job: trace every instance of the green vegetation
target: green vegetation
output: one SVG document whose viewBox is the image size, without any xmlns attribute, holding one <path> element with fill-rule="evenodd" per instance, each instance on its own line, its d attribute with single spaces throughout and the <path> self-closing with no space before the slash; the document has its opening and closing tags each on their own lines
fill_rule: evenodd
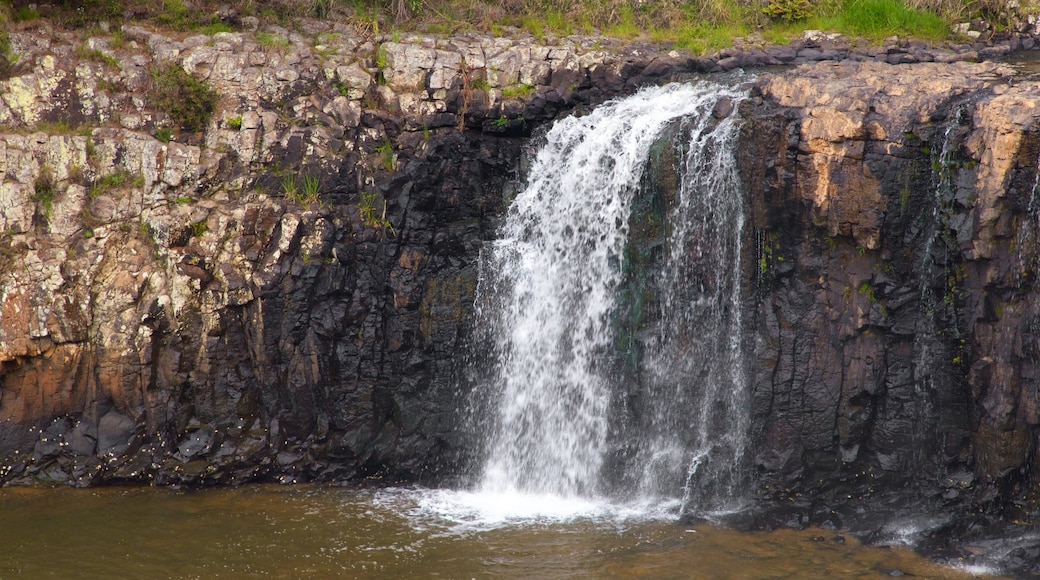
<svg viewBox="0 0 1040 580">
<path fill-rule="evenodd" d="M 358 207 L 360 216 L 363 223 L 367 226 L 385 230 L 389 229 L 396 237 L 396 233 L 386 216 L 386 203 L 381 194 L 377 192 L 366 192 L 361 193 Z"/>
<path fill-rule="evenodd" d="M 156 139 L 164 143 L 168 143 L 172 138 L 172 129 L 165 127 L 160 127 L 156 129 L 155 135 Z"/>
<path fill-rule="evenodd" d="M 234 116 L 225 118 L 225 121 L 228 127 L 234 130 L 241 130 L 243 118 L 242 115 L 238 115 Z"/>
<path fill-rule="evenodd" d="M 127 17 L 176 32 L 201 32 L 207 34 L 236 30 L 242 17 L 257 17 L 261 24 L 299 30 L 298 18 L 315 18 L 340 21 L 367 35 L 391 30 L 395 40 L 404 32 L 450 33 L 468 31 L 502 34 L 511 26 L 538 38 L 557 37 L 573 34 L 602 35 L 626 39 L 642 38 L 700 52 L 729 46 L 735 37 L 751 37 L 773 42 L 785 42 L 808 28 L 838 32 L 877 41 L 892 35 L 911 36 L 934 40 L 949 37 L 950 25 L 979 17 L 1003 29 L 1009 20 L 1007 2 L 1002 0 L 757 0 L 656 0 L 652 2 L 637 0 L 246 0 L 234 3 L 234 14 L 220 18 L 218 8 L 229 4 L 220 0 L 77 0 L 59 0 L 30 9 L 33 5 L 0 0 L 0 78 L 10 74 L 12 56 L 8 31 L 20 23 L 44 16 L 68 28 L 88 28 L 103 22 L 116 30 Z M 290 44 L 286 35 L 261 32 L 255 37 L 260 45 L 269 49 L 282 49 Z M 378 44 L 371 59 L 376 68 L 386 67 L 386 56 Z"/>
<path fill-rule="evenodd" d="M 734 37 L 758 33 L 765 40 L 783 42 L 807 29 L 821 29 L 878 40 L 893 35 L 939 39 L 949 36 L 949 25 L 977 16 L 996 22 L 1006 21 L 1004 5 L 996 0 L 764 0 L 758 3 L 735 0 L 665 0 L 650 2 L 631 0 L 515 0 L 508 2 L 494 2 L 490 0 L 432 0 L 415 5 L 398 0 L 352 0 L 341 10 L 358 27 L 378 32 L 380 27 L 441 33 L 471 30 L 501 33 L 506 26 L 516 27 L 538 38 L 575 34 L 600 34 L 621 38 L 645 38 L 699 51 L 730 45 Z"/>
<path fill-rule="evenodd" d="M 502 94 L 504 98 L 523 98 L 532 94 L 535 88 L 533 86 L 525 84 L 518 85 L 502 88 Z"/>
<path fill-rule="evenodd" d="M 375 79 L 378 85 L 386 85 L 386 80 L 384 70 L 388 65 L 387 53 L 381 44 L 377 44 L 374 50 L 373 61 L 376 68 Z"/>
<path fill-rule="evenodd" d="M 297 202 L 303 205 L 309 205 L 317 201 L 320 193 L 320 179 L 314 176 L 305 176 L 304 178 L 301 192 Z"/>
<path fill-rule="evenodd" d="M 397 165 L 396 158 L 393 150 L 393 146 L 389 140 L 385 140 L 384 143 L 376 148 L 376 153 L 380 155 L 381 160 L 385 170 L 389 172 L 394 171 Z"/>
<path fill-rule="evenodd" d="M 8 20 L 4 6 L 0 6 L 0 80 L 4 80 L 10 77 L 14 71 L 14 65 L 17 59 L 12 47 L 10 37 L 8 30 Z"/>
<path fill-rule="evenodd" d="M 45 165 L 40 168 L 40 170 L 34 182 L 34 190 L 32 196 L 33 201 L 37 204 L 40 213 L 45 219 L 49 219 L 53 207 L 53 203 L 57 193 L 55 180 L 52 172 L 49 166 Z"/>
<path fill-rule="evenodd" d="M 56 118 L 58 119 L 42 120 L 35 124 L 30 126 L 14 127 L 5 128 L 5 132 L 19 134 L 24 134 L 40 132 L 52 135 L 68 135 L 89 137 L 96 126 L 88 124 L 73 124 L 66 118 Z"/>
<path fill-rule="evenodd" d="M 100 177 L 91 184 L 88 194 L 92 200 L 112 190 L 126 186 L 141 187 L 144 185 L 144 178 L 140 175 L 134 175 L 124 170 L 120 170 L 108 175 Z"/>
<path fill-rule="evenodd" d="M 821 29 L 834 30 L 852 36 L 861 37 L 873 40 L 879 40 L 895 34 L 908 35 L 921 38 L 937 40 L 949 36 L 949 27 L 937 14 L 927 11 L 909 8 L 900 0 L 850 0 L 842 4 L 841 9 L 829 14 L 823 14 L 810 20 L 811 24 Z"/>
<path fill-rule="evenodd" d="M 763 13 L 772 20 L 779 20 L 789 22 L 793 22 L 807 19 L 811 17 L 813 12 L 813 6 L 809 0 L 770 0 L 768 4 L 763 9 Z"/>
<path fill-rule="evenodd" d="M 196 6 L 188 4 L 179 0 L 164 0 L 160 5 L 160 10 L 153 17 L 156 24 L 179 31 L 197 30 L 210 34 L 221 31 L 228 31 L 233 30 L 217 18 L 212 11 L 201 10 Z M 207 32 L 206 27 L 222 25 L 224 26 L 214 32 Z"/>
<path fill-rule="evenodd" d="M 200 237 L 204 235 L 208 230 L 208 224 L 204 219 L 203 221 L 195 222 L 190 225 L 193 237 Z"/>
<path fill-rule="evenodd" d="M 318 177 L 308 175 L 302 178 L 302 182 L 298 182 L 296 177 L 292 175 L 285 175 L 282 180 L 282 185 L 283 193 L 286 199 L 294 203 L 307 207 L 318 201 L 320 197 L 321 181 Z"/>
<path fill-rule="evenodd" d="M 13 21 L 17 23 L 20 22 L 30 22 L 40 19 L 40 14 L 34 5 L 25 5 L 18 8 L 13 15 Z"/>
<path fill-rule="evenodd" d="M 82 44 L 77 46 L 76 53 L 80 59 L 102 63 L 107 67 L 114 69 L 119 69 L 119 61 L 114 56 L 108 55 L 97 49 L 89 49 L 86 45 Z"/>
<path fill-rule="evenodd" d="M 287 37 L 271 33 L 259 32 L 256 37 L 258 45 L 265 49 L 282 49 L 288 47 L 289 41 Z"/>
<path fill-rule="evenodd" d="M 152 79 L 151 99 L 160 110 L 164 112 L 172 123 L 184 130 L 193 132 L 203 129 L 210 119 L 216 107 L 218 95 L 208 84 L 190 75 L 175 63 L 167 62 L 152 66 L 149 71 Z"/>
</svg>

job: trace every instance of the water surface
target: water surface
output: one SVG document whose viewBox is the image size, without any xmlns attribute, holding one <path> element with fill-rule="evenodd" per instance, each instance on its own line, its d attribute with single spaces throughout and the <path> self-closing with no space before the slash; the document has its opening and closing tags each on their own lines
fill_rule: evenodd
<svg viewBox="0 0 1040 580">
<path fill-rule="evenodd" d="M 492 496 L 428 490 L 363 490 L 308 486 L 250 486 L 190 492 L 148 488 L 52 489 L 0 488 L 0 578 L 545 578 L 887 578 L 894 572 L 925 578 L 971 578 L 966 571 L 938 565 L 905 550 L 864 547 L 848 536 L 839 544 L 834 531 L 814 530 L 748 534 L 709 526 L 683 527 L 644 506 L 629 507 L 561 502 L 555 506 L 542 497 L 527 504 Z"/>
</svg>

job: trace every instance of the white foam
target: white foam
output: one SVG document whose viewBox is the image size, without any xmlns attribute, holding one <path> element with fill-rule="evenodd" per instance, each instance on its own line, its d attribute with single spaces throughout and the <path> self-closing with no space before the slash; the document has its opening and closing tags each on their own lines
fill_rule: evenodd
<svg viewBox="0 0 1040 580">
<path fill-rule="evenodd" d="M 949 564 L 954 568 L 965 572 L 974 576 L 991 576 L 1000 574 L 1000 568 L 983 564 L 967 564 L 950 562 Z"/>
<path fill-rule="evenodd" d="M 600 498 L 567 497 L 549 494 L 531 494 L 519 493 L 396 488 L 377 491 L 373 501 L 408 518 L 413 526 L 425 528 L 441 528 L 444 532 L 461 533 L 519 526 L 592 522 L 616 525 L 653 520 L 673 521 L 677 518 L 679 503 L 676 499 L 619 503 Z"/>
</svg>

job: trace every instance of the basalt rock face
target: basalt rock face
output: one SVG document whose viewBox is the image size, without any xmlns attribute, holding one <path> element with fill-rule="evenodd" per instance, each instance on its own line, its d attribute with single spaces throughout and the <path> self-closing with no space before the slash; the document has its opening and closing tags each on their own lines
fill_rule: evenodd
<svg viewBox="0 0 1040 580">
<path fill-rule="evenodd" d="M 539 122 L 672 74 L 691 65 L 688 57 L 571 41 L 545 47 L 506 39 L 364 36 L 346 27 L 310 22 L 301 30 L 171 37 L 136 27 L 86 39 L 40 24 L 14 31 L 15 75 L 0 87 L 0 257 L 0 483 L 60 482 L 84 485 L 124 481 L 198 485 L 265 480 L 441 480 L 450 475 L 457 452 L 457 363 L 473 300 L 478 254 L 510 192 L 526 137 Z M 219 95 L 216 113 L 202 132 L 185 131 L 153 103 L 152 78 L 160 62 L 171 62 L 209 84 Z"/>
<path fill-rule="evenodd" d="M 754 443 L 758 490 L 764 505 L 776 505 L 779 525 L 871 526 L 883 536 L 881 520 L 897 515 L 893 507 L 943 514 L 929 522 L 936 537 L 983 537 L 988 527 L 1022 530 L 1036 516 L 1040 412 L 1037 259 L 1037 156 L 1040 149 L 1040 84 L 1012 81 L 1007 70 L 991 64 L 890 66 L 879 62 L 812 65 L 758 80 L 756 102 L 747 106 L 745 176 L 752 213 L 748 255 L 755 295 L 749 298 L 754 314 Z"/>
<path fill-rule="evenodd" d="M 364 478 L 441 481 L 451 477 L 463 446 L 458 437 L 460 356 L 470 323 L 478 257 L 512 191 L 526 138 L 539 123 L 674 75 L 712 68 L 682 55 L 567 41 L 551 46 L 489 38 L 367 37 L 347 29 L 311 23 L 312 30 L 170 38 L 138 27 L 85 40 L 53 30 L 15 32 L 16 75 L 0 85 L 0 483 L 65 482 L 86 485 L 115 481 L 193 484 Z M 954 514 L 982 510 L 995 524 L 1028 521 L 1037 502 L 1040 332 L 1040 200 L 1035 199 L 1040 138 L 1040 85 L 1014 81 L 1006 68 L 991 64 L 828 62 L 759 77 L 752 97 L 741 104 L 745 125 L 740 157 L 750 213 L 746 254 L 753 409 L 752 447 L 760 500 L 791 525 L 849 526 L 877 508 L 919 501 Z M 220 94 L 217 116 L 199 133 L 174 129 L 149 99 L 150 66 L 169 60 L 208 82 Z M 965 521 L 947 518 L 935 525 L 954 529 Z M 322 202 L 302 199 L 316 188 Z"/>
</svg>

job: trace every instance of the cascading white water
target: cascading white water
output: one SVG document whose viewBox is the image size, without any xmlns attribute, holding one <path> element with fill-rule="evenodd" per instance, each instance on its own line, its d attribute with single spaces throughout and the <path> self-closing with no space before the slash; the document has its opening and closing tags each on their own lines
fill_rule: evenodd
<svg viewBox="0 0 1040 580">
<path fill-rule="evenodd" d="M 603 493 L 602 472 L 617 420 L 617 393 L 625 388 L 616 369 L 618 289 L 625 279 L 625 249 L 629 241 L 631 208 L 644 179 L 650 148 L 668 127 L 679 127 L 681 188 L 669 217 L 671 230 L 663 269 L 653 275 L 660 285 L 660 332 L 645 341 L 647 383 L 654 400 L 646 414 L 651 420 L 637 447 L 636 462 L 665 468 L 644 468 L 632 493 L 680 496 L 688 471 L 709 455 L 721 457 L 730 470 L 739 463 L 746 427 L 746 391 L 740 363 L 740 240 L 743 218 L 732 148 L 736 138 L 735 107 L 716 107 L 721 100 L 733 102 L 745 96 L 739 89 L 703 82 L 646 89 L 631 97 L 602 105 L 587 116 L 565 118 L 554 125 L 530 170 L 527 188 L 513 201 L 499 239 L 484 249 L 477 293 L 477 333 L 489 342 L 491 370 L 486 380 L 491 402 L 485 410 L 486 460 L 479 485 L 483 492 L 545 494 L 567 497 L 595 497 Z M 714 336 L 706 336 L 702 319 L 712 319 Z M 689 414 L 691 401 L 702 407 Z M 664 491 L 658 478 L 669 480 Z M 720 486 L 732 490 L 732 480 Z"/>
<path fill-rule="evenodd" d="M 646 437 L 648 453 L 638 487 L 646 495 L 667 495 L 679 476 L 683 491 L 683 507 L 697 511 L 726 510 L 737 507 L 749 416 L 749 398 L 743 355 L 741 301 L 743 295 L 740 263 L 744 220 L 742 190 L 735 154 L 738 126 L 734 114 L 718 121 L 705 110 L 684 120 L 679 136 L 686 150 L 682 163 L 678 196 L 666 220 L 671 226 L 667 255 L 658 283 L 662 317 L 656 334 L 647 346 L 644 368 L 646 386 L 653 394 L 653 418 Z M 652 459 L 670 448 L 681 454 L 681 462 L 660 464 Z M 722 95 L 734 101 L 742 96 L 734 90 Z M 677 453 L 663 453 L 666 458 Z"/>
</svg>

